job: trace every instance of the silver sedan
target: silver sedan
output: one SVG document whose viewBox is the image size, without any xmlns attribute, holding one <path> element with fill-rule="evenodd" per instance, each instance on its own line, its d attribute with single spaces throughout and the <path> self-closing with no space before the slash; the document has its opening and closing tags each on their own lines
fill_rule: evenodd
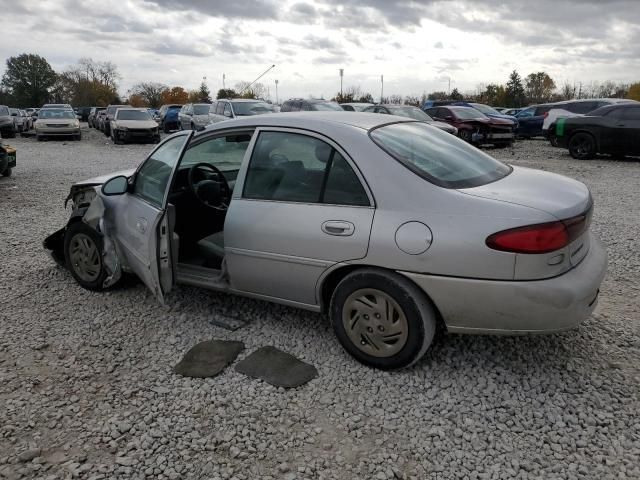
<svg viewBox="0 0 640 480">
<path fill-rule="evenodd" d="M 265 115 L 218 123 L 200 132 L 180 132 L 167 138 L 136 169 L 76 183 L 71 189 L 72 213 L 67 225 L 44 241 L 54 258 L 67 266 L 80 285 L 97 291 L 116 285 L 123 271 L 136 273 L 160 300 L 178 283 L 242 295 L 326 313 L 342 346 L 360 362 L 382 369 L 402 368 L 417 362 L 431 345 L 437 327 L 456 333 L 513 334 L 554 332 L 577 326 L 593 312 L 607 263 L 606 252 L 589 230 L 593 208 L 591 195 L 583 183 L 551 173 L 506 165 L 462 141 L 427 124 L 403 117 L 350 112 L 318 112 Z"/>
</svg>

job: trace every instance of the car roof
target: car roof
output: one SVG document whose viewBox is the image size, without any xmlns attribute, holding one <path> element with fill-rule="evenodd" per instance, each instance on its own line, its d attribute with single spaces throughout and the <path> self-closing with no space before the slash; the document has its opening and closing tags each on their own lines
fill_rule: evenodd
<svg viewBox="0 0 640 480">
<path fill-rule="evenodd" d="M 366 130 L 391 123 L 411 122 L 416 120 L 403 117 L 375 114 L 375 113 L 340 111 L 324 111 L 320 112 L 291 112 L 257 115 L 213 124 L 203 132 L 213 129 L 243 127 L 274 126 L 288 128 L 319 128 L 327 124 L 342 124 Z"/>
<path fill-rule="evenodd" d="M 267 103 L 263 100 L 259 99 L 247 99 L 238 98 L 234 99 L 220 99 L 218 100 L 230 101 L 228 102 L 238 103 L 257 102 L 262 102 Z"/>
<path fill-rule="evenodd" d="M 373 103 L 367 102 L 343 102 L 345 103 L 340 103 L 340 105 L 352 105 L 350 106 L 359 105 L 365 105 L 369 106 L 370 105 L 374 105 Z"/>
</svg>

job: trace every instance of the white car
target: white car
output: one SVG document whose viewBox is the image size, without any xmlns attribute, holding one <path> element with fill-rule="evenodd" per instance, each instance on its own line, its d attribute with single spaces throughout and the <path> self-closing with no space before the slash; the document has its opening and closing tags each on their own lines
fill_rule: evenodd
<svg viewBox="0 0 640 480">
<path fill-rule="evenodd" d="M 600 98 L 596 99 L 585 99 L 573 100 L 565 102 L 559 102 L 555 107 L 548 111 L 543 121 L 542 131 L 544 136 L 550 140 L 555 146 L 555 128 L 550 128 L 555 126 L 556 121 L 560 118 L 569 118 L 584 115 L 600 107 L 610 104 L 631 102 L 631 100 L 612 98 Z"/>
</svg>

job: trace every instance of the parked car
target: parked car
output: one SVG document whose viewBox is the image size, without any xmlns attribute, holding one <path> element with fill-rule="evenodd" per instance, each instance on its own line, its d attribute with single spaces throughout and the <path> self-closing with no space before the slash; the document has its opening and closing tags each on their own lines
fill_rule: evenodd
<svg viewBox="0 0 640 480">
<path fill-rule="evenodd" d="M 19 109 L 14 108 L 10 108 L 9 111 L 14 123 L 14 131 L 17 133 L 22 133 L 25 129 L 25 119 L 21 114 Z"/>
<path fill-rule="evenodd" d="M 291 99 L 284 102 L 281 107 L 281 112 L 310 111 L 344 111 L 338 103 L 322 99 L 306 99 L 299 98 L 295 99 Z"/>
<path fill-rule="evenodd" d="M 515 129 L 518 124 L 518 120 L 514 116 L 508 115 L 503 114 L 494 109 L 494 108 L 484 104 L 473 102 L 467 102 L 460 101 L 451 105 L 464 106 L 473 108 L 479 111 L 489 118 L 492 118 L 510 121 L 513 125 Z"/>
<path fill-rule="evenodd" d="M 181 104 L 167 104 L 161 106 L 158 113 L 158 118 L 157 120 L 161 128 L 165 133 L 169 133 L 173 130 L 178 130 L 178 116 L 179 112 L 183 105 Z"/>
<path fill-rule="evenodd" d="M 37 120 L 34 125 L 36 134 L 36 140 L 41 141 L 48 137 L 61 136 L 70 136 L 77 140 L 81 140 L 81 136 L 80 123 L 72 109 L 60 108 L 59 109 L 50 107 L 41 109 Z"/>
<path fill-rule="evenodd" d="M 11 114 L 9 107 L 0 104 L 0 138 L 15 138 L 16 132 L 14 118 Z"/>
<path fill-rule="evenodd" d="M 447 123 L 454 126 L 458 129 L 458 136 L 465 141 L 477 146 L 491 144 L 499 148 L 503 148 L 512 145 L 515 135 L 512 121 L 496 118 L 490 118 L 486 116 L 478 110 L 470 107 L 458 106 L 442 106 L 428 109 L 426 111 L 434 120 Z"/>
<path fill-rule="evenodd" d="M 518 120 L 518 126 L 516 129 L 516 135 L 525 138 L 531 138 L 537 136 L 543 136 L 543 132 L 542 128 L 544 119 L 550 110 L 555 107 L 556 103 L 549 103 L 545 104 L 535 105 L 523 109 L 515 115 Z"/>
<path fill-rule="evenodd" d="M 381 104 L 367 107 L 362 111 L 369 113 L 375 113 L 395 115 L 410 118 L 417 120 L 426 122 L 450 134 L 457 135 L 458 131 L 456 127 L 444 122 L 436 121 L 422 110 L 414 106 L 404 105 Z"/>
<path fill-rule="evenodd" d="M 640 155 L 640 103 L 619 103 L 601 107 L 584 116 L 578 116 L 567 118 L 559 118 L 556 123 L 556 134 L 558 147 L 567 148 L 571 156 L 576 159 L 584 160 L 593 158 L 597 154 L 609 154 L 621 157 L 628 155 Z"/>
<path fill-rule="evenodd" d="M 352 102 L 350 103 L 341 103 L 340 105 L 344 111 L 362 111 L 366 108 L 375 104 L 371 103 L 356 103 Z"/>
<path fill-rule="evenodd" d="M 34 120 L 32 116 L 28 114 L 25 110 L 20 110 L 20 114 L 23 119 L 23 132 L 27 132 L 31 130 L 33 127 Z"/>
<path fill-rule="evenodd" d="M 12 171 L 16 166 L 16 151 L 14 148 L 4 144 L 0 143 L 0 175 L 5 177 L 9 177 L 12 175 Z"/>
<path fill-rule="evenodd" d="M 131 105 L 108 105 L 105 111 L 105 115 L 102 121 L 102 127 L 101 131 L 108 137 L 111 136 L 111 132 L 110 123 L 113 119 L 117 110 L 120 108 L 132 108 Z"/>
<path fill-rule="evenodd" d="M 94 123 L 94 127 L 101 131 L 102 133 L 104 130 L 104 122 L 106 118 L 106 109 L 97 111 L 95 118 L 93 122 Z"/>
<path fill-rule="evenodd" d="M 195 104 L 191 103 L 189 104 L 185 104 L 178 113 L 178 129 L 183 130 L 201 130 L 210 123 L 209 111 L 210 111 L 211 104 L 203 103 Z"/>
<path fill-rule="evenodd" d="M 589 189 L 580 182 L 553 173 L 506 165 L 450 135 L 415 120 L 360 113 L 323 112 L 256 116 L 215 124 L 200 132 L 179 132 L 165 139 L 136 169 L 75 183 L 71 188 L 72 212 L 66 226 L 48 237 L 43 244 L 85 289 L 102 290 L 117 283 L 123 271 L 135 273 L 160 300 L 178 283 L 258 298 L 327 314 L 342 346 L 361 363 L 384 369 L 402 368 L 417 362 L 430 347 L 439 320 L 450 332 L 515 334 L 555 332 L 577 326 L 594 310 L 607 262 L 605 249 L 589 230 L 593 205 Z"/>
<path fill-rule="evenodd" d="M 92 107 L 89 113 L 87 120 L 89 128 L 97 128 L 96 120 L 96 116 L 98 112 L 106 110 L 106 107 Z"/>
<path fill-rule="evenodd" d="M 606 105 L 618 103 L 626 103 L 633 102 L 633 100 L 613 98 L 612 99 L 604 98 L 599 98 L 595 99 L 581 99 L 559 102 L 548 112 L 544 119 L 542 128 L 544 137 L 549 139 L 552 145 L 557 146 L 555 131 L 555 124 L 558 118 L 567 118 L 584 115 L 596 109 Z"/>
<path fill-rule="evenodd" d="M 209 122 L 214 123 L 247 116 L 259 115 L 263 114 L 274 113 L 274 107 L 263 100 L 247 99 L 222 99 L 215 102 L 210 106 L 209 117 Z"/>
<path fill-rule="evenodd" d="M 421 108 L 424 110 L 434 107 L 450 105 L 455 103 L 458 101 L 454 100 L 427 100 L 422 104 Z"/>
<path fill-rule="evenodd" d="M 80 120 L 86 123 L 93 107 L 87 106 L 83 107 L 79 107 L 76 109 L 76 113 L 79 117 L 80 115 Z"/>
<path fill-rule="evenodd" d="M 111 138 L 115 144 L 126 143 L 135 140 L 144 140 L 155 143 L 160 141 L 159 129 L 158 125 L 149 114 L 146 108 L 131 108 L 121 107 L 116 110 L 113 118 L 110 123 Z"/>
</svg>

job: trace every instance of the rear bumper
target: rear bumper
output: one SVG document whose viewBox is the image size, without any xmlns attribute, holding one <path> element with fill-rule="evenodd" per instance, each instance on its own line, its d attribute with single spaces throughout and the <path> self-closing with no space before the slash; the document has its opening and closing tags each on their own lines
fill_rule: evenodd
<svg viewBox="0 0 640 480">
<path fill-rule="evenodd" d="M 606 272 L 607 254 L 601 242 L 591 234 L 590 251 L 576 267 L 557 277 L 534 281 L 498 281 L 445 277 L 399 272 L 412 280 L 428 294 L 438 308 L 449 331 L 454 333 L 503 334 L 551 333 L 576 327 L 586 319 L 596 307 L 599 288 Z"/>
</svg>

